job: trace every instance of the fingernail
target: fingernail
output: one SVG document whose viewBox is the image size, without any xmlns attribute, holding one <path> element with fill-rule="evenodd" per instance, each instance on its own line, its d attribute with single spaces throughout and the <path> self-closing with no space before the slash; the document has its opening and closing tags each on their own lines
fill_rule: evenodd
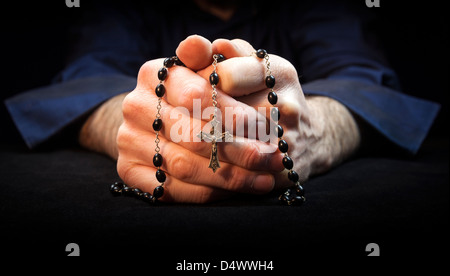
<svg viewBox="0 0 450 276">
<path fill-rule="evenodd" d="M 255 192 L 262 193 L 267 193 L 273 190 L 275 183 L 275 178 L 271 175 L 259 175 L 255 177 L 253 182 L 252 184 L 252 188 Z"/>
</svg>

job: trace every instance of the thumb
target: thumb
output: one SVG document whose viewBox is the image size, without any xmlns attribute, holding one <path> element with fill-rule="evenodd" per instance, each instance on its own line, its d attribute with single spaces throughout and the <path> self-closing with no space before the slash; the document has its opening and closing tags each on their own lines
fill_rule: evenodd
<svg viewBox="0 0 450 276">
<path fill-rule="evenodd" d="M 206 67 L 211 64 L 213 60 L 212 49 L 212 45 L 210 41 L 203 37 L 198 35 L 191 35 L 181 42 L 180 43 L 176 50 L 176 54 L 181 61 L 189 68 L 195 71 L 202 69 Z"/>
<path fill-rule="evenodd" d="M 214 53 L 219 53 L 225 56 L 226 59 L 237 57 L 245 57 L 251 55 L 255 50 L 251 44 L 244 40 L 240 39 L 226 40 L 228 39 L 216 39 L 212 44 L 212 49 Z"/>
</svg>

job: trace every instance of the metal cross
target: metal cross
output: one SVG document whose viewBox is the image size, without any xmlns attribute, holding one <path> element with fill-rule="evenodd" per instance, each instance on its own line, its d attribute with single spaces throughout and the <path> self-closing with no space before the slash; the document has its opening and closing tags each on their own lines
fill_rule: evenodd
<svg viewBox="0 0 450 276">
<path fill-rule="evenodd" d="M 226 140 L 232 139 L 233 136 L 227 131 L 223 133 L 222 134 L 217 126 L 221 123 L 216 119 L 215 115 L 212 120 L 210 122 L 212 127 L 211 128 L 210 133 L 207 133 L 201 132 L 196 136 L 198 137 L 203 141 L 208 140 L 212 142 L 212 146 L 209 167 L 213 170 L 214 174 L 215 172 L 220 166 L 218 155 L 217 146 L 217 142 L 224 140 L 228 141 Z"/>
</svg>

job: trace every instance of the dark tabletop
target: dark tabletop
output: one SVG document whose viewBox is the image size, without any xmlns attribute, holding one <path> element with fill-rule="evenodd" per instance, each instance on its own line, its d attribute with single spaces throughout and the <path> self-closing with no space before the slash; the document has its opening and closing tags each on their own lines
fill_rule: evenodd
<svg viewBox="0 0 450 276">
<path fill-rule="evenodd" d="M 154 206 L 133 198 L 111 196 L 109 186 L 118 179 L 115 162 L 104 156 L 76 148 L 30 151 L 20 146 L 3 145 L 1 149 L 0 186 L 2 251 L 11 254 L 22 254 L 31 248 L 36 248 L 40 254 L 51 256 L 66 256 L 65 245 L 76 242 L 84 256 L 137 254 L 155 258 L 161 257 L 157 252 L 164 252 L 164 260 L 175 263 L 188 257 L 200 258 L 250 256 L 254 258 L 283 259 L 284 255 L 299 257 L 304 255 L 337 256 L 364 256 L 368 254 L 365 250 L 367 244 L 376 243 L 384 256 L 410 256 L 440 254 L 437 249 L 448 246 L 449 181 L 448 158 L 448 139 L 427 140 L 417 157 L 361 157 L 353 159 L 324 175 L 312 178 L 305 185 L 308 201 L 301 207 L 282 206 L 277 203 L 277 193 L 261 197 L 243 195 L 224 201 L 203 205 L 165 204 Z"/>
</svg>

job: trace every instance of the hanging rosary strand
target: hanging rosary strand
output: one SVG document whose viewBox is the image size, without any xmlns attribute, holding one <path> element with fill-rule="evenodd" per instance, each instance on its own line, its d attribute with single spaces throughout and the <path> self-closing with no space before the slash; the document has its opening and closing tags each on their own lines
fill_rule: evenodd
<svg viewBox="0 0 450 276">
<path fill-rule="evenodd" d="M 302 205 L 306 200 L 304 196 L 304 189 L 299 180 L 299 176 L 297 172 L 293 170 L 293 161 L 288 154 L 288 143 L 283 138 L 284 130 L 278 123 L 275 128 L 275 132 L 278 137 L 278 148 L 284 155 L 282 162 L 285 169 L 289 170 L 288 174 L 288 179 L 294 183 L 295 192 L 291 189 L 287 189 L 283 194 L 279 196 L 279 201 L 288 205 Z M 255 54 L 259 58 L 264 60 L 266 68 L 265 86 L 270 89 L 267 99 L 272 106 L 270 114 L 272 120 L 276 122 L 280 121 L 280 112 L 277 107 L 275 107 L 278 101 L 278 96 L 274 90 L 275 82 L 276 84 L 275 77 L 271 74 L 269 56 L 266 50 L 262 49 L 258 49 Z"/>
<path fill-rule="evenodd" d="M 159 198 L 163 196 L 164 192 L 164 186 L 166 178 L 166 174 L 161 168 L 163 162 L 163 158 L 161 154 L 159 145 L 160 141 L 159 137 L 159 133 L 163 126 L 163 123 L 161 117 L 161 101 L 166 91 L 164 83 L 168 75 L 168 69 L 175 65 L 185 66 L 176 56 L 164 59 L 163 67 L 159 68 L 158 75 L 159 83 L 155 89 L 155 93 L 158 98 L 157 111 L 152 127 L 156 134 L 155 143 L 155 154 L 153 157 L 153 163 L 157 170 L 155 175 L 157 180 L 160 184 L 154 189 L 153 194 L 139 190 L 141 189 L 130 187 L 123 183 L 117 182 L 111 185 L 110 190 L 114 195 L 120 195 L 133 196 L 139 199 L 141 199 L 149 203 L 157 203 Z"/>
<path fill-rule="evenodd" d="M 200 132 L 197 136 L 203 141 L 211 141 L 211 151 L 209 167 L 215 173 L 218 168 L 220 168 L 220 164 L 218 156 L 217 146 L 217 142 L 226 141 L 232 140 L 233 136 L 227 131 L 223 133 L 221 131 L 222 127 L 221 122 L 217 117 L 218 113 L 217 100 L 217 93 L 216 86 L 219 82 L 219 77 L 217 73 L 217 63 L 224 60 L 223 55 L 219 54 L 215 54 L 213 57 L 213 71 L 209 78 L 210 83 L 212 87 L 212 92 L 211 96 L 212 102 L 214 109 L 214 113 L 210 122 L 211 128 L 209 133 Z"/>
<path fill-rule="evenodd" d="M 168 69 L 174 65 L 185 65 L 175 56 L 164 60 L 163 66 L 158 72 L 158 78 L 160 82 L 155 88 L 155 92 L 158 98 L 156 117 L 152 126 L 156 134 L 155 143 L 155 154 L 153 158 L 153 163 L 156 169 L 156 179 L 160 184 L 154 189 L 153 194 L 147 192 L 143 192 L 139 189 L 130 187 L 120 182 L 116 182 L 110 186 L 110 191 L 115 195 L 130 195 L 150 203 L 154 203 L 158 202 L 158 198 L 162 197 L 164 193 L 164 186 L 166 179 L 166 174 L 161 168 L 163 161 L 159 145 L 160 141 L 159 136 L 159 132 L 162 128 L 163 124 L 160 111 L 162 98 L 165 93 L 165 89 L 164 82 L 168 75 Z M 225 59 L 223 55 L 216 53 L 213 57 L 213 71 L 209 78 L 212 89 L 211 96 L 212 102 L 214 109 L 214 113 L 210 122 L 211 128 L 209 133 L 201 132 L 197 135 L 202 141 L 211 141 L 211 153 L 209 167 L 215 172 L 220 166 L 217 148 L 217 142 L 228 141 L 234 137 L 227 131 L 222 133 L 221 121 L 217 118 L 218 112 L 217 92 L 216 87 L 219 82 L 219 76 L 217 72 L 217 64 Z M 288 144 L 283 138 L 283 129 L 281 125 L 277 124 L 274 130 L 278 137 L 278 148 L 284 155 L 282 161 L 283 165 L 288 171 L 287 175 L 289 180 L 294 183 L 292 188 L 288 189 L 282 194 L 278 198 L 281 203 L 288 205 L 302 205 L 306 200 L 304 196 L 305 192 L 303 187 L 299 181 L 299 176 L 297 172 L 293 170 L 293 161 L 288 154 Z M 268 52 L 262 48 L 253 53 L 259 58 L 264 60 L 266 69 L 265 84 L 270 90 L 268 94 L 268 101 L 272 106 L 270 114 L 271 119 L 278 123 L 280 116 L 280 112 L 276 106 L 278 100 L 278 96 L 274 90 L 275 84 L 275 79 L 270 69 L 270 62 Z"/>
</svg>

